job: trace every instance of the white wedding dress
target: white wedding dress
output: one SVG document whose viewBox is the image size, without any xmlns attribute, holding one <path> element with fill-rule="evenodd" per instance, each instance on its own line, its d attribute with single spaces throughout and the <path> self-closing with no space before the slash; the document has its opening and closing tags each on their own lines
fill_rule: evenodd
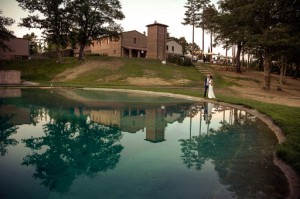
<svg viewBox="0 0 300 199">
<path fill-rule="evenodd" d="M 208 98 L 215 98 L 215 95 L 213 89 L 213 81 L 211 78 L 209 81 L 208 96 Z"/>
</svg>

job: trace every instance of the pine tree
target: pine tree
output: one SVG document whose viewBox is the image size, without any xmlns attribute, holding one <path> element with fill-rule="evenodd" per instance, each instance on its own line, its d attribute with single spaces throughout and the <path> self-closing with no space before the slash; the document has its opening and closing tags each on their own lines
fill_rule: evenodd
<svg viewBox="0 0 300 199">
<path fill-rule="evenodd" d="M 201 18 L 203 10 L 210 1 L 211 0 L 187 0 L 186 5 L 184 6 L 186 9 L 185 15 L 184 22 L 181 23 L 184 25 L 192 25 L 192 57 L 193 57 L 195 41 L 194 43 L 194 31 L 195 27 L 199 27 L 200 26 Z M 202 45 L 202 49 L 204 52 L 204 34 L 202 35 L 203 39 Z"/>
</svg>

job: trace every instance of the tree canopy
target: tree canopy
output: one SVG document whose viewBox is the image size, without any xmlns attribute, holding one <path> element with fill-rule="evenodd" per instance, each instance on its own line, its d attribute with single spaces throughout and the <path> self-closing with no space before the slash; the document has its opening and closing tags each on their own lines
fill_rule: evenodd
<svg viewBox="0 0 300 199">
<path fill-rule="evenodd" d="M 115 23 L 115 20 L 120 20 L 124 18 L 119 0 L 102 0 L 104 1 L 96 0 L 38 0 L 34 1 L 22 0 L 17 0 L 21 9 L 29 11 L 30 15 L 22 19 L 20 25 L 29 28 L 37 28 L 42 29 L 48 43 L 55 44 L 59 62 L 61 62 L 61 50 L 70 45 L 69 39 L 73 38 L 73 47 L 75 42 L 80 49 L 80 53 L 79 57 L 81 60 L 84 47 L 90 44 L 92 39 L 98 36 L 115 34 L 121 27 Z"/>
<path fill-rule="evenodd" d="M 299 52 L 300 30 L 299 32 L 300 10 L 299 1 L 295 0 L 268 0 L 264 1 L 258 0 L 246 0 L 242 1 L 238 0 L 224 0 L 218 2 L 219 6 L 219 10 L 215 17 L 205 19 L 210 23 L 216 34 L 215 41 L 218 44 L 222 44 L 226 47 L 234 45 L 237 45 L 236 66 L 237 72 L 241 72 L 240 66 L 240 53 L 245 47 L 262 52 L 259 53 L 262 57 L 264 65 L 265 78 L 264 79 L 264 88 L 270 90 L 270 73 L 271 61 L 274 61 L 276 55 L 280 54 L 285 56 L 288 60 L 299 64 L 299 58 L 297 59 L 294 55 Z"/>
<path fill-rule="evenodd" d="M 0 48 L 3 50 L 10 50 L 8 46 L 5 43 L 6 40 L 7 42 L 10 38 L 14 38 L 13 32 L 8 30 L 6 27 L 7 26 L 11 26 L 15 21 L 11 18 L 3 16 L 2 17 L 3 12 L 4 11 L 0 10 Z"/>
<path fill-rule="evenodd" d="M 210 1 L 211 0 L 187 0 L 187 1 L 184 7 L 186 8 L 184 21 L 181 23 L 184 25 L 191 25 L 193 26 L 192 41 L 192 51 L 193 53 L 195 49 L 194 38 L 194 28 L 197 27 L 202 27 L 202 29 L 205 27 L 201 26 L 201 19 L 202 13 L 205 8 Z M 204 50 L 204 35 L 203 33 L 202 46 L 202 50 Z"/>
<path fill-rule="evenodd" d="M 37 28 L 42 29 L 48 43 L 52 43 L 55 44 L 58 58 L 58 61 L 61 62 L 61 51 L 63 47 L 66 47 L 67 43 L 67 36 L 69 31 L 70 25 L 67 15 L 66 8 L 66 0 L 38 0 L 34 1 L 24 0 L 17 0 L 20 7 L 24 10 L 26 10 L 31 14 L 26 17 L 22 19 L 20 25 L 28 28 Z"/>
<path fill-rule="evenodd" d="M 116 20 L 120 20 L 125 17 L 121 11 L 121 5 L 119 0 L 108 0 L 104 1 L 94 0 L 72 0 L 68 6 L 70 9 L 70 14 L 72 21 L 72 34 L 75 38 L 75 40 L 79 47 L 79 60 L 82 60 L 83 51 L 86 46 L 91 44 L 92 40 L 100 36 L 107 35 L 113 35 L 117 36 L 121 29 L 120 25 L 114 22 Z"/>
<path fill-rule="evenodd" d="M 37 41 L 37 35 L 33 34 L 35 33 L 33 31 L 32 33 L 23 35 L 23 38 L 27 39 L 29 42 L 29 49 L 30 55 L 32 55 L 42 52 L 42 48 Z"/>
</svg>

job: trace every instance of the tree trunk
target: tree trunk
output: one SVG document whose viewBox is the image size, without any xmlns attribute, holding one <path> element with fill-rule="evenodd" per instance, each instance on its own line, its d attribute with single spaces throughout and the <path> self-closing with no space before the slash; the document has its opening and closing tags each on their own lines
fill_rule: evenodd
<svg viewBox="0 0 300 199">
<path fill-rule="evenodd" d="M 241 73 L 241 65 L 240 56 L 242 48 L 242 47 L 241 43 L 238 43 L 237 46 L 236 61 L 236 71 L 237 73 Z"/>
<path fill-rule="evenodd" d="M 203 56 L 204 54 L 204 26 L 202 26 L 202 46 Z"/>
<path fill-rule="evenodd" d="M 210 50 L 212 54 L 213 52 L 212 39 L 212 30 L 210 33 L 210 47 L 211 49 Z M 212 64 L 213 62 L 212 56 L 213 56 L 211 53 L 211 60 Z"/>
<path fill-rule="evenodd" d="M 249 70 L 250 62 L 250 49 L 248 50 L 247 59 L 247 72 Z"/>
<path fill-rule="evenodd" d="M 57 62 L 59 63 L 62 63 L 62 57 L 61 50 L 60 46 L 57 45 L 56 49 L 57 55 L 57 60 L 58 58 Z"/>
<path fill-rule="evenodd" d="M 264 71 L 264 63 L 263 65 L 264 61 L 263 55 L 261 50 L 259 50 L 259 55 L 258 53 L 259 59 L 258 57 L 259 61 L 259 71 Z"/>
<path fill-rule="evenodd" d="M 287 64 L 284 70 L 284 78 L 286 76 L 287 70 Z"/>
<path fill-rule="evenodd" d="M 78 60 L 80 63 L 83 59 L 84 46 L 82 45 L 80 45 L 78 59 Z"/>
<path fill-rule="evenodd" d="M 269 50 L 265 50 L 264 63 L 264 71 L 263 88 L 266 90 L 270 90 L 271 86 L 270 87 L 271 83 L 271 60 L 270 55 L 268 51 Z"/>
<path fill-rule="evenodd" d="M 191 59 L 192 57 L 192 61 L 193 63 L 194 55 L 194 51 L 195 47 L 194 40 L 194 33 L 195 29 L 194 31 L 195 28 L 194 19 L 193 17 L 193 21 L 192 30 L 193 28 L 192 33 L 192 54 Z"/>
<path fill-rule="evenodd" d="M 224 60 L 226 60 L 225 64 L 228 65 L 228 48 L 226 47 L 225 53 L 226 59 Z"/>
<path fill-rule="evenodd" d="M 282 90 L 283 88 L 284 80 L 287 66 L 285 57 L 283 56 L 282 55 L 281 60 L 280 70 L 279 83 L 278 90 Z"/>
<path fill-rule="evenodd" d="M 56 29 L 56 33 L 58 37 L 56 41 L 57 42 L 53 42 L 56 44 L 57 58 L 58 58 L 57 62 L 59 63 L 62 63 L 62 59 L 61 50 L 62 49 L 61 42 L 62 44 L 61 39 L 61 37 L 59 29 Z"/>
<path fill-rule="evenodd" d="M 242 67 L 245 66 L 245 56 L 244 49 L 241 54 L 242 54 L 242 58 L 241 65 Z"/>
<path fill-rule="evenodd" d="M 236 63 L 236 58 L 235 45 L 233 45 L 232 48 L 232 65 L 234 66 Z"/>
</svg>

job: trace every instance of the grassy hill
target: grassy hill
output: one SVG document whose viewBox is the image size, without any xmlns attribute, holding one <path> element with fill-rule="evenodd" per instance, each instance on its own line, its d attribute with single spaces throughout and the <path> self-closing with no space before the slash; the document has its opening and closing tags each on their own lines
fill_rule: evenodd
<svg viewBox="0 0 300 199">
<path fill-rule="evenodd" d="M 80 85 L 92 85 L 97 87 L 106 86 L 123 86 L 140 85 L 143 83 L 133 83 L 132 79 L 139 78 L 161 80 L 161 82 L 149 82 L 149 86 L 186 86 L 188 87 L 197 86 L 203 77 L 194 67 L 184 67 L 172 64 L 168 64 L 164 65 L 158 60 L 131 58 L 123 58 L 101 57 L 87 57 L 83 63 L 77 63 L 76 58 L 64 58 L 63 64 L 58 64 L 55 59 L 25 60 L 15 60 L 2 62 L 0 69 L 19 70 L 22 72 L 22 80 L 38 82 L 42 84 L 46 84 L 50 82 L 56 82 L 62 84 L 82 86 Z M 147 87 L 147 83 L 142 85 Z"/>
</svg>

